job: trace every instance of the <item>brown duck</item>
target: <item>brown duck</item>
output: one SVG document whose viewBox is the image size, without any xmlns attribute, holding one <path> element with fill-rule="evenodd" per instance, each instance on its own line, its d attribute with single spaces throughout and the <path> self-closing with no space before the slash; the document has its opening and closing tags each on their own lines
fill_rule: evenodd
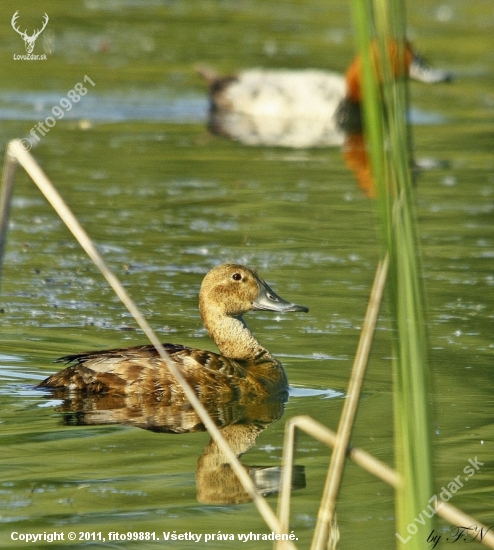
<svg viewBox="0 0 494 550">
<path fill-rule="evenodd" d="M 200 398 L 229 401 L 233 398 L 242 401 L 250 396 L 263 397 L 286 391 L 287 379 L 282 365 L 252 334 L 242 319 L 243 314 L 252 310 L 262 310 L 278 312 L 309 311 L 306 307 L 285 301 L 280 297 L 250 268 L 235 264 L 225 264 L 214 268 L 205 276 L 200 289 L 199 304 L 203 323 L 219 349 L 220 354 L 173 344 L 163 344 L 166 350 Z M 153 346 L 144 345 L 135 347 L 80 353 L 63 357 L 57 361 L 74 364 L 42 381 L 39 387 L 56 389 L 60 392 L 121 395 L 138 401 L 151 396 L 165 404 L 178 404 L 186 400 L 182 390 Z"/>
</svg>

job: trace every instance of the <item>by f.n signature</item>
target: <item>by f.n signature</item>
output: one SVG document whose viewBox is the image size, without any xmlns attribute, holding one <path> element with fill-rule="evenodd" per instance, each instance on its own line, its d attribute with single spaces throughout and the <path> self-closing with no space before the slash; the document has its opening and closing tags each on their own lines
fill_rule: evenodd
<svg viewBox="0 0 494 550">
<path fill-rule="evenodd" d="M 494 526 L 487 527 L 483 526 L 472 525 L 468 526 L 451 526 L 449 534 L 445 535 L 441 535 L 433 530 L 429 535 L 426 542 L 430 543 L 429 550 L 433 550 L 444 536 L 444 542 L 451 543 L 462 542 L 467 543 L 476 542 L 481 542 L 485 536 L 490 530 L 494 530 Z"/>
</svg>

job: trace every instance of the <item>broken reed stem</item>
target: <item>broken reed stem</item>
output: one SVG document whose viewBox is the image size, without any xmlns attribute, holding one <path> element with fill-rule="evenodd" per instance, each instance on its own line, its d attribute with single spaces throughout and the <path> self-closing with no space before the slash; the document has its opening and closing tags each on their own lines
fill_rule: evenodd
<svg viewBox="0 0 494 550">
<path fill-rule="evenodd" d="M 338 440 L 337 434 L 319 422 L 306 415 L 302 415 L 290 418 L 285 425 L 284 445 L 283 449 L 281 483 L 279 497 L 278 517 L 280 521 L 281 528 L 288 532 L 289 524 L 291 493 L 291 484 L 295 453 L 296 429 L 301 430 L 315 439 L 324 443 L 330 447 L 334 447 Z M 358 465 L 393 487 L 398 486 L 398 477 L 395 471 L 388 466 L 361 449 L 346 447 L 345 454 Z M 275 545 L 276 550 L 286 550 L 282 540 Z M 326 549 L 326 545 L 321 548 Z M 328 541 L 330 540 L 328 533 Z"/>
<path fill-rule="evenodd" d="M 290 418 L 285 425 L 285 440 L 283 452 L 283 459 L 282 482 L 280 495 L 285 497 L 282 502 L 278 513 L 281 526 L 287 531 L 289 527 L 290 492 L 295 446 L 295 430 L 299 429 L 315 439 L 324 443 L 330 447 L 335 447 L 339 440 L 337 434 L 312 418 L 306 415 L 302 415 Z M 400 486 L 401 481 L 398 472 L 360 448 L 348 447 L 345 451 L 345 455 L 362 468 L 396 489 Z M 482 529 L 483 536 L 479 542 L 494 550 L 494 532 L 484 525 L 447 502 L 440 501 L 435 504 L 435 512 L 446 521 L 456 526 L 475 526 L 479 533 Z M 283 548 L 281 541 L 277 548 Z"/>
<path fill-rule="evenodd" d="M 154 346 L 165 363 L 171 373 L 182 387 L 186 396 L 208 431 L 226 457 L 245 490 L 249 494 L 261 515 L 271 530 L 277 533 L 282 533 L 278 519 L 267 502 L 257 490 L 254 483 L 230 447 L 198 398 L 163 347 L 161 342 L 113 272 L 109 268 L 89 237 L 32 155 L 26 151 L 19 140 L 14 140 L 8 143 L 6 158 L 6 164 L 4 168 L 4 179 L 11 190 L 12 183 L 15 172 L 13 165 L 16 161 L 21 164 L 31 178 L 89 256 Z M 8 221 L 5 217 L 8 213 L 8 204 L 2 203 L 0 213 L 4 216 L 0 221 L 0 244 L 5 242 Z M 286 541 L 286 548 L 295 549 L 295 545 L 290 541 Z M 2 191 L 2 197 L 10 198 L 9 191 Z"/>
<path fill-rule="evenodd" d="M 314 534 L 311 550 L 321 550 L 325 548 L 331 535 L 331 527 L 344 469 L 346 456 L 354 424 L 364 378 L 383 295 L 388 271 L 389 258 L 387 254 L 385 259 L 378 264 L 360 337 L 344 404 L 337 432 L 337 439 L 333 449 Z"/>
</svg>

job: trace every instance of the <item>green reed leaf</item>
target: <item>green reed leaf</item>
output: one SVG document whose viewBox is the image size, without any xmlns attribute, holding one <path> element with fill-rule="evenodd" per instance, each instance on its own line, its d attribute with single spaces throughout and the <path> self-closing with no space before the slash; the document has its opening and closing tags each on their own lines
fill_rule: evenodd
<svg viewBox="0 0 494 550">
<path fill-rule="evenodd" d="M 395 77 L 395 63 L 390 54 L 390 44 L 396 44 L 398 60 L 405 61 L 405 2 L 388 0 L 353 0 L 353 11 L 358 47 L 362 56 L 363 108 L 366 143 L 377 191 L 377 214 L 384 250 L 390 258 L 388 294 L 394 329 L 394 418 L 396 449 L 396 465 L 403 483 L 397 494 L 396 544 L 408 550 L 423 549 L 433 521 L 421 511 L 426 509 L 433 494 L 432 485 L 429 410 L 428 346 L 419 249 L 416 229 L 415 192 L 412 185 L 410 139 L 406 118 L 408 92 L 405 79 Z"/>
</svg>

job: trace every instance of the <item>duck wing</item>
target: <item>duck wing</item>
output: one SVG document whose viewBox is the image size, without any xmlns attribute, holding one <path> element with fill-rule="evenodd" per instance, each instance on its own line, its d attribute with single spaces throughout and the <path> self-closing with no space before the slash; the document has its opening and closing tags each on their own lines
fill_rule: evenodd
<svg viewBox="0 0 494 550">
<path fill-rule="evenodd" d="M 153 345 L 143 345 L 127 348 L 84 352 L 65 356 L 55 361 L 72 364 L 41 382 L 38 387 L 89 393 L 111 393 L 125 395 L 131 393 L 161 396 L 182 393 L 181 388 L 169 371 L 165 363 Z M 246 375 L 244 368 L 237 363 L 213 352 L 195 349 L 180 345 L 165 343 L 163 347 L 177 365 L 188 382 L 199 395 L 219 390 L 231 393 L 231 383 L 233 378 L 243 379 Z"/>
<path fill-rule="evenodd" d="M 106 350 L 82 352 L 65 356 L 57 359 L 55 363 L 72 363 L 83 364 L 90 361 L 103 361 L 111 358 L 123 360 L 134 359 L 150 359 L 160 357 L 159 353 L 152 344 Z M 162 347 L 172 356 L 175 352 L 192 349 L 181 345 L 164 343 Z"/>
</svg>

